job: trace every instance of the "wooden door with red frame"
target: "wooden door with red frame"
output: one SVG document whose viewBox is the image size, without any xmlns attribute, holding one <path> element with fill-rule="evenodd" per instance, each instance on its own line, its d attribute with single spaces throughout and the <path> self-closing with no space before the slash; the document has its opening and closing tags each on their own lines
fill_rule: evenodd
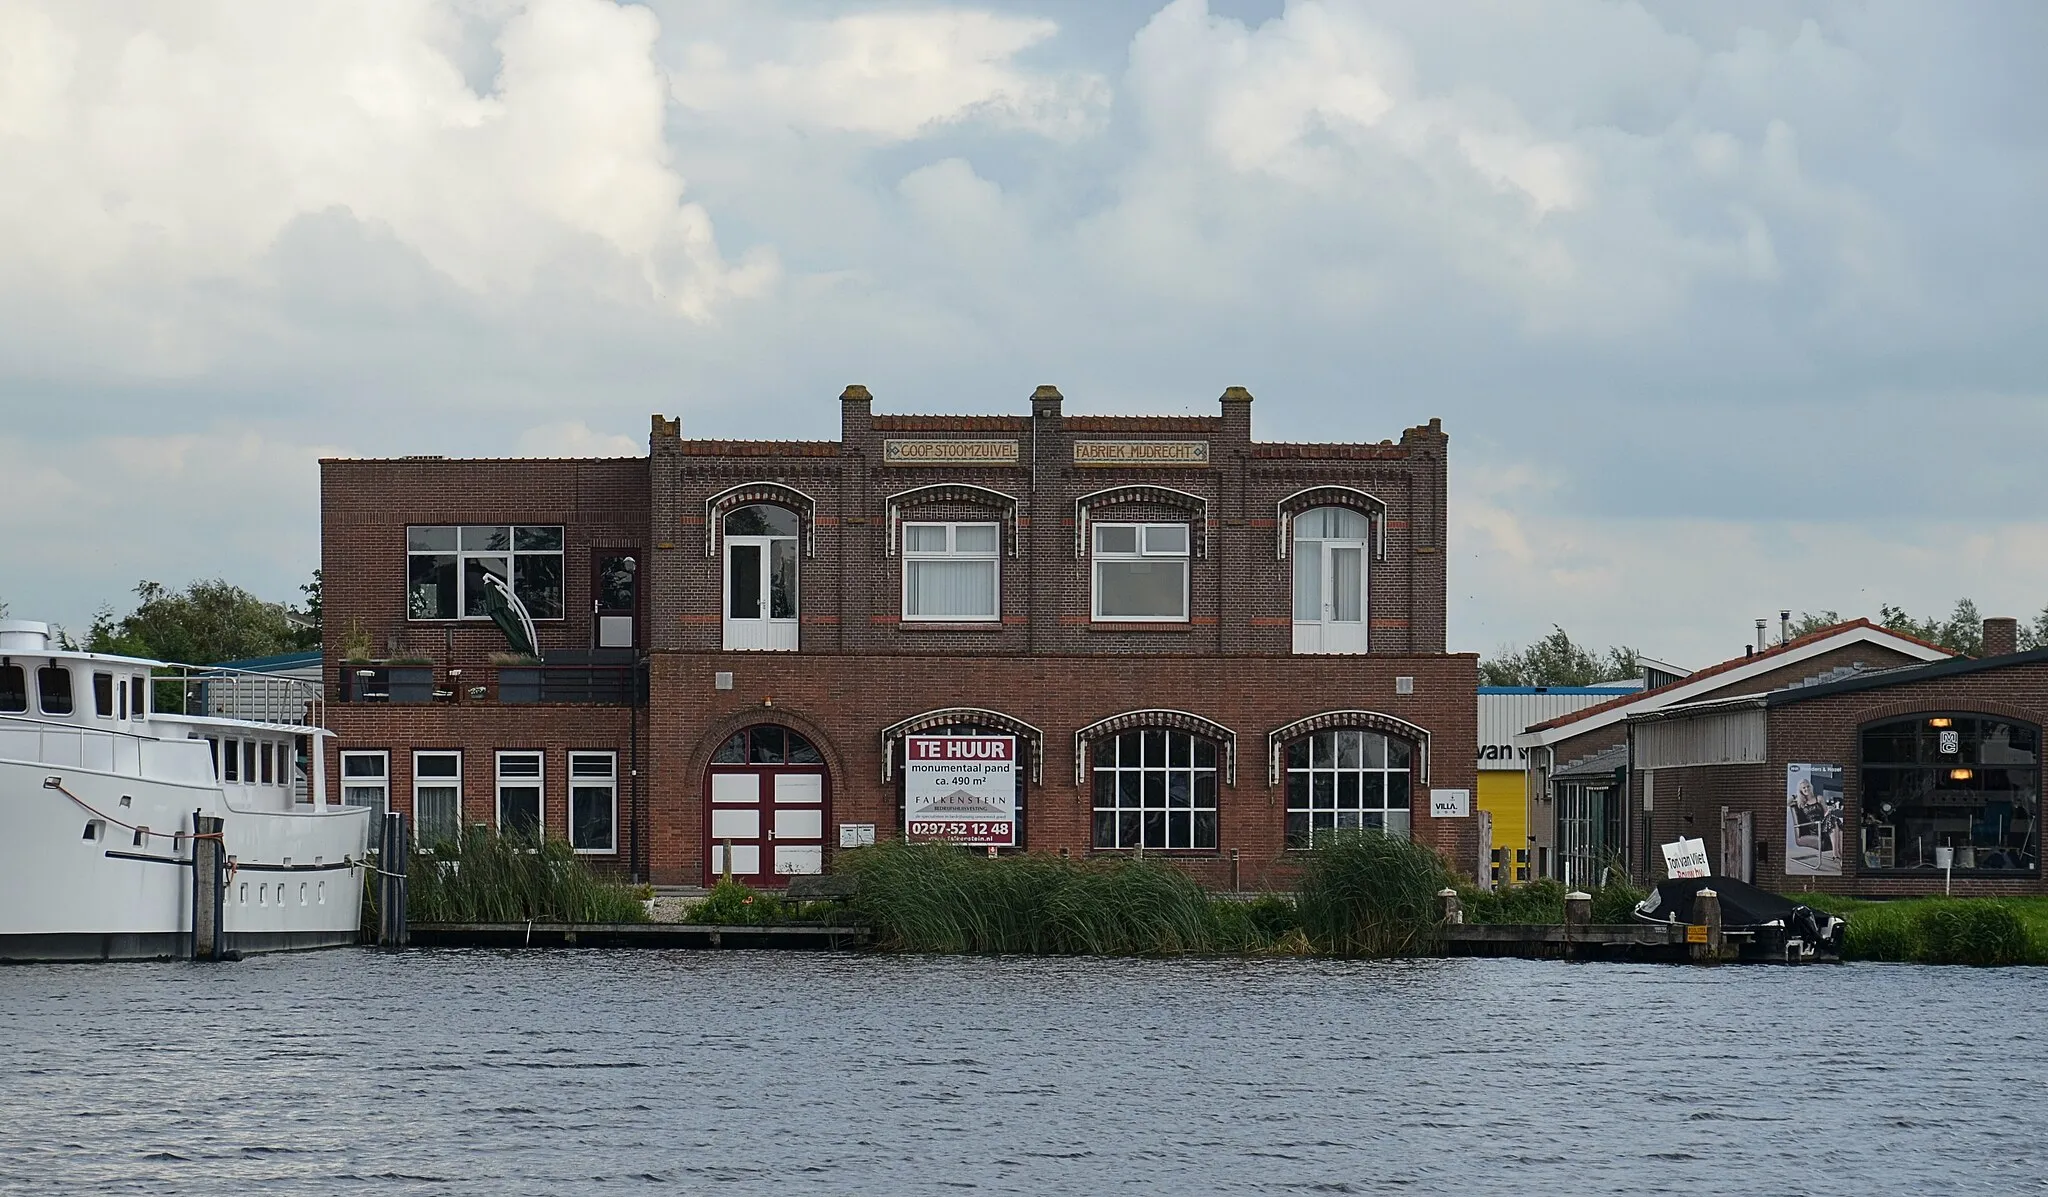
<svg viewBox="0 0 2048 1197">
<path fill-rule="evenodd" d="M 822 874 L 826 829 L 829 824 L 830 779 L 820 753 L 804 736 L 781 725 L 760 724 L 733 734 L 715 753 L 708 770 L 705 793 L 707 881 L 714 882 L 729 873 L 733 880 L 759 886 L 784 885 L 788 876 Z"/>
</svg>

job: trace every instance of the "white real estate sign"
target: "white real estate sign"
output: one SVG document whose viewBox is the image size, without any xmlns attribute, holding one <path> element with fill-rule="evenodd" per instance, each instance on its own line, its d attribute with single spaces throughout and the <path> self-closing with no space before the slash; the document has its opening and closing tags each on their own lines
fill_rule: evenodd
<svg viewBox="0 0 2048 1197">
<path fill-rule="evenodd" d="M 912 841 L 941 841 L 992 847 L 1016 845 L 1017 739 L 1011 736 L 915 735 L 905 737 L 905 837 Z"/>
<path fill-rule="evenodd" d="M 1706 849 L 1703 839 L 1680 839 L 1661 847 L 1666 860 L 1668 874 L 1671 879 L 1704 878 L 1711 876 Z"/>
<path fill-rule="evenodd" d="M 1431 789 L 1430 794 L 1431 809 L 1430 814 L 1432 818 L 1461 818 L 1470 815 L 1470 791 L 1466 789 Z"/>
</svg>

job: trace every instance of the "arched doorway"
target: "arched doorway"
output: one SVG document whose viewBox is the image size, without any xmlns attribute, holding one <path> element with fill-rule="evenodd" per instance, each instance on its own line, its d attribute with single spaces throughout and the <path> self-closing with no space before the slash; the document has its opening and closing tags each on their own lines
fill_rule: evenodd
<svg viewBox="0 0 2048 1197">
<path fill-rule="evenodd" d="M 819 749 L 801 734 L 781 725 L 759 724 L 734 733 L 714 752 L 705 783 L 708 878 L 717 880 L 729 870 L 734 880 L 754 884 L 779 884 L 788 876 L 822 873 L 826 830 L 829 820 L 829 775 Z"/>
</svg>

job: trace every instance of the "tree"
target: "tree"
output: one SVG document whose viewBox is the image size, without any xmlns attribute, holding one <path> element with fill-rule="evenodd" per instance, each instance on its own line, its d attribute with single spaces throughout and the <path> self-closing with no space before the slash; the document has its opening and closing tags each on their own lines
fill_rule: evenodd
<svg viewBox="0 0 2048 1197">
<path fill-rule="evenodd" d="M 221 579 L 193 581 L 183 592 L 174 592 L 154 581 L 141 581 L 134 590 L 139 600 L 133 612 L 117 619 L 110 605 L 97 611 L 84 643 L 86 650 L 201 664 L 286 653 L 300 646 L 303 633 L 289 621 L 285 605 L 265 601 Z"/>
<path fill-rule="evenodd" d="M 1603 658 L 1573 642 L 1561 626 L 1553 625 L 1553 632 L 1524 649 L 1504 644 L 1495 658 L 1480 663 L 1480 684 L 1495 686 L 1581 686 L 1640 677 L 1639 652 L 1628 646 L 1610 647 Z"/>
<path fill-rule="evenodd" d="M 1979 656 L 1982 651 L 1982 621 L 1977 607 L 1970 598 L 1958 599 L 1950 616 L 1945 620 L 1932 617 L 1923 620 L 1912 617 L 1902 608 L 1881 604 L 1879 622 L 1887 628 L 1935 644 L 1952 652 L 1968 656 Z"/>
<path fill-rule="evenodd" d="M 2019 632 L 2019 647 L 2023 650 L 2030 650 L 2048 648 L 2048 607 L 2044 607 L 2031 623 L 2022 625 Z"/>
</svg>

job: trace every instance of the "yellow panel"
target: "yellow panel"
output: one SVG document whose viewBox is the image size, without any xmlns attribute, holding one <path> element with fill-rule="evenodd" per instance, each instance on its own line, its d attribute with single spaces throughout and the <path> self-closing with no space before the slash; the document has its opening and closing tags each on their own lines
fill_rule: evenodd
<svg viewBox="0 0 2048 1197">
<path fill-rule="evenodd" d="M 1479 807 L 1492 815 L 1492 848 L 1524 849 L 1528 847 L 1527 832 L 1526 773 L 1518 771 L 1480 771 L 1477 775 L 1477 802 Z"/>
</svg>

